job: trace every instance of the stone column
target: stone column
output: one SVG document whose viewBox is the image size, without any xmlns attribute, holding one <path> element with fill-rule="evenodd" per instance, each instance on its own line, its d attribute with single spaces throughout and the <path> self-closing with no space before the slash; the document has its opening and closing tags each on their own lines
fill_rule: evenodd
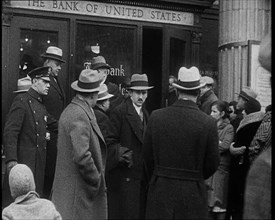
<svg viewBox="0 0 275 220">
<path fill-rule="evenodd" d="M 220 99 L 228 101 L 236 100 L 238 95 L 234 94 L 239 92 L 243 86 L 250 86 L 250 77 L 248 73 L 248 40 L 260 41 L 271 29 L 271 0 L 219 0 L 219 80 L 218 91 Z"/>
<path fill-rule="evenodd" d="M 191 48 L 191 65 L 198 66 L 199 64 L 199 59 L 200 45 L 202 34 L 201 32 L 196 31 L 192 31 L 191 36 L 192 41 Z"/>
</svg>

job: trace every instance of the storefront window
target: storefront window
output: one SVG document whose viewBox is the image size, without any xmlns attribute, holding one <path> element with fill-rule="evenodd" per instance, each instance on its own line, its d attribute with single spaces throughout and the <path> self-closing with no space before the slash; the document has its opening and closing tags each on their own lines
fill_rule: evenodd
<svg viewBox="0 0 275 220">
<path fill-rule="evenodd" d="M 111 82 L 113 82 L 119 85 L 127 81 L 133 73 L 135 73 L 136 60 L 135 57 L 135 48 L 134 44 L 135 40 L 135 29 L 126 27 L 104 26 L 89 24 L 78 24 L 77 28 L 76 47 L 76 64 L 75 79 L 77 79 L 81 71 L 84 67 L 84 63 L 89 60 L 90 60 L 95 56 L 100 55 L 104 57 L 107 63 L 111 66 L 111 70 L 108 72 L 108 76 Z"/>
<path fill-rule="evenodd" d="M 41 57 L 41 56 L 46 50 L 48 46 L 57 46 L 58 44 L 58 33 L 56 32 L 43 31 L 37 30 L 25 29 L 21 29 L 20 34 L 20 55 L 19 74 L 19 78 L 25 77 L 28 73 L 30 71 L 36 67 L 41 66 L 43 65 L 43 61 Z"/>
</svg>

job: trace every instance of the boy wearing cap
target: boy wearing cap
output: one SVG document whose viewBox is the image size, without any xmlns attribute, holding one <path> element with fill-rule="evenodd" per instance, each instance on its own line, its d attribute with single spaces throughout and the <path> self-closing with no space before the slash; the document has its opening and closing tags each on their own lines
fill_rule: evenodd
<svg viewBox="0 0 275 220">
<path fill-rule="evenodd" d="M 49 115 L 42 101 L 42 97 L 48 94 L 48 91 L 50 86 L 49 81 L 50 81 L 49 74 L 51 70 L 49 67 L 38 67 L 30 72 L 28 74 L 31 79 L 32 84 L 30 89 L 24 93 L 19 93 L 14 99 L 9 112 L 7 120 L 5 124 L 3 138 L 4 147 L 6 158 L 6 164 L 7 168 L 4 180 L 3 200 L 3 208 L 12 201 L 9 190 L 8 181 L 8 175 L 11 168 L 18 163 L 22 163 L 28 165 L 33 172 L 38 194 L 41 196 L 43 195 L 44 175 L 46 156 L 46 136 L 47 130 L 57 131 L 57 122 L 53 117 Z"/>
<path fill-rule="evenodd" d="M 211 111 L 211 107 L 214 102 L 218 100 L 217 96 L 216 95 L 213 90 L 214 81 L 213 78 L 212 78 L 208 76 L 204 76 L 202 77 L 201 78 L 201 83 L 205 84 L 200 90 L 200 95 L 197 102 L 200 109 L 207 114 L 210 115 Z"/>
<path fill-rule="evenodd" d="M 144 107 L 144 103 L 147 98 L 149 89 L 154 87 L 148 85 L 148 78 L 146 74 L 133 74 L 131 77 L 130 86 L 128 89 L 130 97 L 128 98 L 111 112 L 110 118 L 114 127 L 114 134 L 116 139 L 121 145 L 129 148 L 133 153 L 133 166 L 118 166 L 110 172 L 108 174 L 110 181 L 110 185 L 108 188 L 108 208 L 110 219 L 144 219 L 145 199 L 145 181 L 143 175 L 143 166 L 142 152 L 141 150 L 143 142 L 143 136 L 149 115 L 147 111 Z"/>
<path fill-rule="evenodd" d="M 97 71 L 89 69 L 84 69 L 80 74 L 78 79 L 71 84 L 71 88 L 75 90 L 76 94 L 69 105 L 65 108 L 60 117 L 58 131 L 58 146 L 56 168 L 52 191 L 52 200 L 56 206 L 61 215 L 65 219 L 107 219 L 107 191 L 105 181 L 106 145 L 103 137 L 97 122 L 92 108 L 95 106 L 100 85 L 100 80 Z"/>
<path fill-rule="evenodd" d="M 40 55 L 44 60 L 44 64 L 42 64 L 46 67 L 51 67 L 51 72 L 49 77 L 50 79 L 50 88 L 47 96 L 43 97 L 43 102 L 46 107 L 47 111 L 58 121 L 61 114 L 65 107 L 65 94 L 60 84 L 59 79 L 59 73 L 61 70 L 61 65 L 66 62 L 62 59 L 63 53 L 62 49 L 54 46 L 49 46 L 44 54 Z M 44 193 L 45 198 L 49 198 L 52 186 L 54 175 L 56 162 L 57 146 L 57 134 L 50 131 L 50 137 L 47 143 L 47 149 L 46 168 L 45 172 Z"/>
<path fill-rule="evenodd" d="M 214 174 L 219 164 L 219 160 L 217 124 L 215 120 L 210 116 L 200 111 L 196 103 L 200 88 L 206 84 L 200 82 L 200 75 L 199 70 L 195 67 L 188 68 L 180 67 L 178 75 L 178 81 L 172 85 L 177 88 L 178 96 L 178 100 L 173 104 L 165 108 L 153 111 L 148 121 L 147 127 L 144 136 L 143 149 L 143 156 L 148 177 L 148 189 L 146 207 L 146 219 L 208 219 L 208 212 L 207 195 L 204 180 Z"/>
<path fill-rule="evenodd" d="M 29 220 L 36 219 L 61 220 L 62 219 L 59 212 L 56 209 L 54 205 L 51 201 L 44 199 L 40 198 L 36 191 L 36 187 L 32 171 L 27 165 L 23 164 L 17 164 L 11 169 L 9 177 L 9 183 L 11 192 L 14 202 L 4 209 L 2 213 L 2 220 L 19 219 L 27 219 Z"/>
</svg>

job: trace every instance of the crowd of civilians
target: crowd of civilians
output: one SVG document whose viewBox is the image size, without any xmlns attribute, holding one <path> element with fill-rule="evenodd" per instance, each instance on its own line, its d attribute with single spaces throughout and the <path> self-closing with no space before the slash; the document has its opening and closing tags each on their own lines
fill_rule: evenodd
<svg viewBox="0 0 275 220">
<path fill-rule="evenodd" d="M 153 87 L 146 74 L 133 74 L 122 95 L 118 86 L 110 81 L 107 74 L 110 67 L 103 56 L 95 56 L 89 62 L 85 62 L 77 80 L 70 85 L 76 94 L 69 104 L 65 106 L 65 95 L 58 78 L 62 62 L 62 49 L 50 45 L 43 56 L 45 65 L 32 69 L 27 76 L 18 80 L 18 89 L 5 124 L 3 139 L 4 152 L 6 157 L 6 170 L 4 178 L 2 196 L 2 219 L 9 219 L 220 219 L 271 219 L 271 105 L 266 108 L 266 112 L 261 112 L 261 104 L 257 99 L 257 94 L 250 88 L 243 87 L 236 99 L 230 102 L 220 100 L 214 92 L 215 80 L 209 76 L 201 76 L 197 67 L 181 67 L 176 76 L 169 76 L 169 91 L 164 108 L 154 110 L 151 114 L 147 111 L 145 102 Z M 259 61 L 264 68 L 271 73 L 271 42 L 269 34 L 261 43 Z"/>
</svg>

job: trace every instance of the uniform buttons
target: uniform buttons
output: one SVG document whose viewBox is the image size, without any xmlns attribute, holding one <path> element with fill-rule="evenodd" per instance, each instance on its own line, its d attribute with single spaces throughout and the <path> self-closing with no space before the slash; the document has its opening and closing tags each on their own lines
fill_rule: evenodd
<svg viewBox="0 0 275 220">
<path fill-rule="evenodd" d="M 126 180 L 125 178 L 126 182 L 130 182 L 130 178 L 126 178 Z"/>
<path fill-rule="evenodd" d="M 38 148 L 39 146 L 40 145 L 35 146 Z"/>
<path fill-rule="evenodd" d="M 37 135 L 38 136 L 39 136 L 38 132 Z"/>
<path fill-rule="evenodd" d="M 29 103 L 31 103 L 31 100 L 29 100 Z"/>
<path fill-rule="evenodd" d="M 33 111 L 34 115 L 36 112 L 37 111 Z"/>
<path fill-rule="evenodd" d="M 36 122 L 36 125 L 38 125 L 38 122 Z"/>
</svg>

